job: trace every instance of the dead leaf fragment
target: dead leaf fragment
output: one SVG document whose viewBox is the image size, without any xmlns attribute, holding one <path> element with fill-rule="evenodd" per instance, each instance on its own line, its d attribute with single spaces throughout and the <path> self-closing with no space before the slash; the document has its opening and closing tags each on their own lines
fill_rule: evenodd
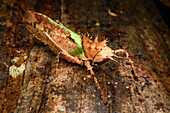
<svg viewBox="0 0 170 113">
<path fill-rule="evenodd" d="M 117 14 L 110 11 L 110 9 L 108 9 L 108 11 L 109 15 L 117 17 L 118 15 Z"/>
</svg>

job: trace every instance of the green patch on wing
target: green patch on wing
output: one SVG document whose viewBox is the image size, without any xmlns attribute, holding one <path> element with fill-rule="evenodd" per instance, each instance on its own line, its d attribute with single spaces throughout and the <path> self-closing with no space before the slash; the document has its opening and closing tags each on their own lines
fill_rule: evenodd
<svg viewBox="0 0 170 113">
<path fill-rule="evenodd" d="M 76 44 L 79 49 L 79 52 L 75 52 L 77 54 L 73 54 L 75 55 L 79 54 L 78 53 L 81 54 L 83 49 L 82 50 L 81 40 L 81 36 L 67 28 L 57 23 L 50 18 L 46 16 L 48 19 L 57 25 L 66 30 L 71 34 L 71 38 L 75 41 Z M 77 51 L 76 49 L 75 51 Z M 73 53 L 74 53 L 74 52 L 73 52 Z"/>
</svg>

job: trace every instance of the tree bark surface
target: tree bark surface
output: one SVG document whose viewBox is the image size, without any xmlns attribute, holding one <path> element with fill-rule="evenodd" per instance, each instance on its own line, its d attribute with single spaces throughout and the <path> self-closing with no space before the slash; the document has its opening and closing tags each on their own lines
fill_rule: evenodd
<svg viewBox="0 0 170 113">
<path fill-rule="evenodd" d="M 76 112 L 89 113 L 93 112 L 100 113 L 114 112 L 133 113 L 159 113 L 168 113 L 170 109 L 169 102 L 169 88 L 170 82 L 168 74 L 170 51 L 169 36 L 170 32 L 167 26 L 164 22 L 157 8 L 151 0 L 77 0 L 60 0 L 56 1 L 50 0 L 46 1 L 32 0 L 12 1 L 14 0 L 5 1 L 5 0 L 0 3 L 0 67 L 0 112 L 7 113 L 13 112 L 18 113 L 41 112 L 39 113 L 54 112 L 61 112 L 66 113 Z M 25 10 L 30 10 L 42 13 L 48 16 L 54 20 L 58 20 L 66 27 L 80 34 L 89 34 L 93 37 L 97 35 L 99 36 L 99 42 L 105 39 L 109 39 L 108 46 L 114 50 L 119 49 L 125 49 L 134 63 L 136 75 L 127 59 L 115 59 L 121 62 L 122 65 L 110 60 L 101 63 L 93 69 L 99 82 L 105 97 L 109 101 L 109 105 L 104 105 L 93 79 L 86 67 L 71 63 L 61 58 L 58 63 L 56 57 L 56 56 L 49 47 L 36 39 L 32 35 L 26 28 L 22 20 L 21 8 Z"/>
</svg>

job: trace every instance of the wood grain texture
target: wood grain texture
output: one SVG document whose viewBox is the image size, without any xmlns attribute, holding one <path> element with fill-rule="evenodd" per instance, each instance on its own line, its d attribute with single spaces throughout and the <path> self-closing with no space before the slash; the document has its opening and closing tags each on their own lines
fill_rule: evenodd
<svg viewBox="0 0 170 113">
<path fill-rule="evenodd" d="M 0 8 L 6 10 L 0 10 L 0 28 L 2 29 L 0 32 L 0 103 L 0 112 L 13 112 L 17 113 L 30 112 L 38 112 L 42 113 L 49 112 L 61 112 L 65 113 L 76 112 L 88 113 L 93 112 L 103 113 L 112 112 L 140 112 L 144 113 L 155 112 L 168 112 L 170 110 L 169 103 L 169 98 L 168 94 L 169 86 L 168 68 L 169 62 L 169 29 L 162 19 L 156 7 L 151 0 L 146 1 L 142 0 L 138 1 L 134 0 L 111 0 L 107 1 L 99 0 L 75 0 L 65 1 L 67 0 L 55 1 L 50 0 L 48 1 L 43 0 L 41 1 L 22 0 L 24 1 L 4 1 Z M 49 48 L 49 47 L 37 40 L 31 35 L 22 23 L 22 15 L 19 6 L 23 8 L 42 13 L 55 20 L 59 20 L 63 24 L 70 29 L 78 33 L 85 33 L 87 32 L 93 36 L 99 34 L 99 40 L 101 41 L 107 38 L 110 42 L 107 44 L 114 50 L 122 48 L 128 51 L 133 61 L 136 68 L 137 75 L 134 77 L 131 67 L 127 60 L 120 60 L 124 66 L 120 66 L 118 63 L 111 61 L 103 62 L 93 69 L 94 71 L 106 98 L 108 98 L 110 104 L 109 106 L 103 105 L 102 101 L 99 94 L 92 77 L 89 74 L 85 67 L 70 63 L 61 58 L 57 68 L 56 56 Z M 25 65 L 25 71 L 20 70 L 16 77 L 10 75 L 10 70 L 13 65 L 17 67 L 17 69 L 23 65 Z M 108 9 L 118 15 L 117 18 L 108 14 Z"/>
</svg>

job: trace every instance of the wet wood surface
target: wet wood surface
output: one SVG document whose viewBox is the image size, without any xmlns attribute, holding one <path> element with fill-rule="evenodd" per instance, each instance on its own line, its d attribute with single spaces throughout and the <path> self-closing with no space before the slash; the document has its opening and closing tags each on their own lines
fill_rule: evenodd
<svg viewBox="0 0 170 113">
<path fill-rule="evenodd" d="M 108 1 L 98 0 L 68 0 L 70 1 L 62 0 L 55 1 L 51 0 L 34 1 L 28 0 L 14 0 L 5 1 L 5 0 L 0 3 L 0 73 L 0 112 L 6 113 L 15 112 L 13 113 L 34 112 L 39 113 L 52 112 L 61 112 L 65 113 L 76 112 L 89 113 L 93 112 L 102 113 L 107 113 L 122 112 L 129 113 L 134 112 L 151 113 L 164 112 L 168 113 L 170 109 L 169 102 L 169 78 L 168 74 L 169 58 L 169 30 L 167 26 L 164 22 L 156 7 L 151 0 L 146 1 L 144 0 L 112 0 Z M 123 49 L 127 50 L 136 68 L 136 75 L 134 75 L 131 67 L 127 60 L 119 60 L 123 65 L 117 63 L 109 60 L 109 61 L 98 64 L 98 66 L 93 69 L 99 82 L 106 99 L 108 99 L 110 104 L 108 105 L 104 105 L 93 79 L 86 67 L 71 63 L 61 58 L 57 66 L 56 55 L 50 50 L 48 46 L 37 40 L 28 31 L 22 21 L 22 14 L 19 7 L 23 8 L 25 10 L 30 10 L 43 13 L 53 19 L 58 20 L 68 28 L 80 34 L 86 34 L 87 32 L 92 36 L 99 35 L 99 40 L 101 41 L 107 38 L 109 39 L 108 45 L 113 49 Z"/>
</svg>

